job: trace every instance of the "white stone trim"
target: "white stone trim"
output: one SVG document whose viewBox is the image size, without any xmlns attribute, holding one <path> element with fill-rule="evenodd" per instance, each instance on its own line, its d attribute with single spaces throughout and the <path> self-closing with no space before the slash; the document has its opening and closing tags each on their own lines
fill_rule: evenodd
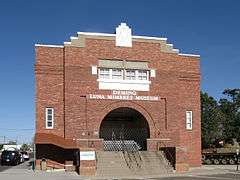
<svg viewBox="0 0 240 180">
<path fill-rule="evenodd" d="M 89 32 L 77 32 L 78 35 L 83 35 L 98 36 L 103 36 L 114 37 L 117 35 L 115 34 L 105 33 Z M 137 39 L 141 39 L 154 40 L 167 41 L 167 38 L 155 37 L 147 36 L 143 36 L 133 35 L 132 38 L 135 39 L 133 38 Z"/>
<path fill-rule="evenodd" d="M 151 81 L 144 80 L 146 81 L 140 80 L 126 80 L 108 79 L 100 79 L 96 80 L 99 82 L 99 89 L 104 90 L 127 90 L 144 91 L 149 91 L 150 86 L 151 82 Z"/>
<path fill-rule="evenodd" d="M 93 75 L 97 75 L 98 73 L 98 71 L 97 66 L 93 65 L 91 66 L 92 74 Z"/>
<path fill-rule="evenodd" d="M 115 82 L 119 83 L 134 84 L 151 84 L 151 81 L 147 80 L 129 80 L 115 79 L 97 79 L 98 82 Z"/>
<path fill-rule="evenodd" d="M 180 52 L 179 49 L 172 49 L 172 51 L 175 51 L 173 52 L 179 53 Z"/>
<path fill-rule="evenodd" d="M 150 72 L 150 77 L 156 77 L 156 70 L 155 69 L 151 69 Z"/>
<path fill-rule="evenodd" d="M 196 57 L 200 57 L 200 55 L 194 54 L 188 54 L 180 53 L 177 55 L 183 56 Z"/>
<path fill-rule="evenodd" d="M 39 44 L 35 44 L 36 47 L 52 47 L 63 48 L 65 46 L 61 45 L 53 45 Z"/>
<path fill-rule="evenodd" d="M 71 42 L 64 42 L 64 45 L 71 45 Z"/>
<path fill-rule="evenodd" d="M 75 37 L 71 36 L 70 39 L 73 40 L 77 40 L 78 38 L 79 37 Z"/>
<path fill-rule="evenodd" d="M 146 36 L 139 36 L 135 35 L 131 37 L 134 39 L 134 38 L 137 39 L 142 39 L 153 40 L 166 41 L 167 41 L 167 38 L 156 37 Z"/>
<path fill-rule="evenodd" d="M 114 37 L 117 35 L 113 34 L 105 33 L 89 32 L 77 32 L 78 35 L 84 35 L 97 36 L 105 36 Z"/>
</svg>

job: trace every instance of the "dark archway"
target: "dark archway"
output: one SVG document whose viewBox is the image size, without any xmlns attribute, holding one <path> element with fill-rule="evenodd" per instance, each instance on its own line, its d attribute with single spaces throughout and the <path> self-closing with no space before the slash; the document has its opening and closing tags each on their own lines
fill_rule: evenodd
<svg viewBox="0 0 240 180">
<path fill-rule="evenodd" d="M 101 123 L 100 130 L 100 138 L 104 139 L 105 140 L 112 140 L 114 133 L 114 137 L 117 141 L 121 138 L 125 140 L 134 140 L 141 148 L 141 150 L 147 150 L 147 140 L 150 136 L 149 127 L 148 123 L 146 119 L 141 113 L 134 109 L 126 107 L 122 107 L 113 110 L 107 114 Z"/>
</svg>

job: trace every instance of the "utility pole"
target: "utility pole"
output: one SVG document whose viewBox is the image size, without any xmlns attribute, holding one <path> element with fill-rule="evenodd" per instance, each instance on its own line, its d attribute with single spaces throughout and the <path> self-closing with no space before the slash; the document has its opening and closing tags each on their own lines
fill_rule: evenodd
<svg viewBox="0 0 240 180">
<path fill-rule="evenodd" d="M 3 141 L 0 141 L 0 143 L 1 143 L 5 144 L 6 142 L 6 136 L 0 136 L 1 137 L 3 138 Z"/>
<path fill-rule="evenodd" d="M 237 167 L 236 171 L 240 170 L 239 169 L 239 148 L 236 149 L 237 161 Z"/>
</svg>

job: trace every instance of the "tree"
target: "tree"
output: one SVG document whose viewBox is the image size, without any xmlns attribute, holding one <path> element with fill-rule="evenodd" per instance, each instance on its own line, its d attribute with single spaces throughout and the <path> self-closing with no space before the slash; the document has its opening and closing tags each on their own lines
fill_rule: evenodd
<svg viewBox="0 0 240 180">
<path fill-rule="evenodd" d="M 219 104 L 220 109 L 223 114 L 224 112 L 224 114 L 226 118 L 223 124 L 224 126 L 224 135 L 225 139 L 228 139 L 237 138 L 238 141 L 240 141 L 240 89 L 225 89 L 223 93 L 223 94 L 228 97 L 220 99 Z"/>
<path fill-rule="evenodd" d="M 3 147 L 3 144 L 0 144 L 0 151 Z"/>
<path fill-rule="evenodd" d="M 202 131 L 202 147 L 204 148 L 208 147 L 216 142 L 220 140 L 224 140 L 226 142 L 233 139 L 237 139 L 238 143 L 240 140 L 240 89 L 225 89 L 223 92 L 224 98 L 221 98 L 218 103 L 213 97 L 208 96 L 208 94 L 201 92 L 201 101 Z"/>
<path fill-rule="evenodd" d="M 205 148 L 209 147 L 210 145 L 223 138 L 223 122 L 225 118 L 224 114 L 221 111 L 216 100 L 212 97 L 210 96 L 206 93 L 201 92 L 201 120 L 202 140 L 202 147 Z"/>
<path fill-rule="evenodd" d="M 24 151 L 28 151 L 30 148 L 28 144 L 24 144 L 21 146 L 21 150 Z"/>
</svg>

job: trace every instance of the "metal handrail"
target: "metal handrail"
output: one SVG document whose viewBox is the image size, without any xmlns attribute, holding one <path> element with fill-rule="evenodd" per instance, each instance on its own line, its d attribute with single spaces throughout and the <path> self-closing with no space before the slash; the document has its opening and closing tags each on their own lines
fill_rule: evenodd
<svg viewBox="0 0 240 180">
<path fill-rule="evenodd" d="M 137 167 L 139 167 L 140 169 L 141 166 L 137 159 L 136 155 L 135 157 L 135 152 L 137 151 L 132 151 L 132 154 L 134 158 L 137 165 Z"/>
<path fill-rule="evenodd" d="M 116 137 L 114 131 L 112 131 L 112 140 L 113 144 L 112 142 L 113 150 L 118 151 L 119 151 L 119 146 L 118 148 Z"/>
<path fill-rule="evenodd" d="M 139 151 L 139 147 L 134 143 L 133 143 L 131 148 L 129 149 L 125 142 L 122 138 L 120 138 L 123 146 L 123 150 L 125 154 L 126 153 L 131 163 L 134 162 L 136 162 L 138 168 L 139 167 L 140 169 L 141 165 L 139 161 L 139 160 L 142 161 L 141 155 L 140 155 Z M 134 160 L 133 160 L 131 156 L 133 156 Z M 138 157 L 136 155 L 137 153 Z"/>
<path fill-rule="evenodd" d="M 124 148 L 123 154 L 124 152 L 124 156 L 126 154 L 129 161 L 128 164 L 128 165 L 131 169 L 132 165 L 131 164 L 133 161 L 127 147 L 126 143 L 125 143 L 123 139 L 122 142 L 124 147 L 123 150 Z"/>
<path fill-rule="evenodd" d="M 127 164 L 128 167 L 131 168 L 131 166 L 129 162 L 127 160 L 125 155 L 127 154 L 127 156 L 130 162 L 132 162 L 132 160 L 127 150 L 127 147 L 123 139 L 122 134 L 120 134 L 120 136 L 121 148 L 123 153 L 124 159 Z"/>
<path fill-rule="evenodd" d="M 135 147 L 140 160 L 141 162 L 142 160 L 142 158 L 139 151 L 139 147 L 135 144 L 134 145 Z"/>
<path fill-rule="evenodd" d="M 169 152 L 169 150 L 167 148 L 166 144 L 164 142 L 160 141 L 160 143 L 164 146 L 165 150 L 165 151 L 162 152 L 165 154 L 165 157 L 167 160 L 168 158 L 167 157 L 171 157 L 170 158 L 170 161 L 168 160 L 171 165 L 174 166 L 174 163 L 175 159 L 172 154 L 173 153 Z M 166 158 L 166 156 L 167 154 L 167 156 Z"/>
<path fill-rule="evenodd" d="M 142 158 L 139 150 L 140 150 L 139 146 L 138 146 L 135 144 L 134 144 L 138 157 L 140 161 L 140 163 L 142 162 Z M 141 165 L 139 163 L 139 167 L 141 167 Z"/>
</svg>

